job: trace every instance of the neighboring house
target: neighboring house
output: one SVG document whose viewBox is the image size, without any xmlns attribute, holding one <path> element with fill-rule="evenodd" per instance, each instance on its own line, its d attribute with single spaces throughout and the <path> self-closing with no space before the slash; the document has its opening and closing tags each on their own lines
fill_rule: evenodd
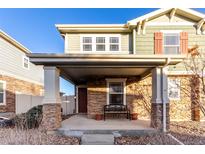
<svg viewBox="0 0 205 154">
<path fill-rule="evenodd" d="M 30 51 L 3 31 L 0 31 L 0 112 L 15 112 L 15 95 L 18 94 L 39 95 L 41 95 L 43 91 L 43 70 L 42 66 L 37 66 L 31 63 L 30 64 L 29 58 L 25 55 L 32 52 L 30 52 Z"/>
<path fill-rule="evenodd" d="M 169 120 L 192 120 L 198 120 L 199 110 L 191 116 L 191 100 L 189 96 L 186 96 L 182 89 L 190 89 L 190 83 L 186 81 L 187 74 L 182 62 L 190 48 L 197 44 L 199 45 L 201 49 L 205 49 L 205 15 L 196 11 L 189 9 L 172 8 L 168 9 L 160 9 L 122 24 L 62 24 L 55 25 L 65 41 L 65 54 L 29 54 L 31 62 L 37 65 L 44 65 L 45 81 L 45 97 L 43 103 L 45 104 L 43 109 L 44 117 L 43 119 L 44 125 L 47 129 L 55 129 L 60 127 L 60 120 L 59 77 L 61 76 L 76 85 L 77 113 L 86 113 L 89 118 L 94 118 L 96 115 L 103 114 L 103 107 L 107 104 L 125 104 L 129 106 L 132 114 L 138 113 L 138 119 L 151 119 L 151 127 L 162 128 L 169 127 Z M 50 118 L 54 119 L 51 122 Z M 151 118 L 149 113 L 151 111 Z M 169 82 L 169 88 L 167 87 Z"/>
</svg>

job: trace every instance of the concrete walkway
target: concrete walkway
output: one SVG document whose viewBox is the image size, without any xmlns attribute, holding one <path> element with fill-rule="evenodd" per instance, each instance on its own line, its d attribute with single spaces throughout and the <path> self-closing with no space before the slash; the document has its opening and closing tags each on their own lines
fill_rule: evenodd
<svg viewBox="0 0 205 154">
<path fill-rule="evenodd" d="M 113 145 L 114 143 L 114 135 L 110 134 L 86 134 L 82 136 L 81 141 L 81 145 Z"/>
</svg>

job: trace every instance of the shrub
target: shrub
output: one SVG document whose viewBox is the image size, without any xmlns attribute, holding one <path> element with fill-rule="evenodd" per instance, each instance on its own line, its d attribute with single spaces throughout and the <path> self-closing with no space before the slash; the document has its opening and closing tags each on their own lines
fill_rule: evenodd
<svg viewBox="0 0 205 154">
<path fill-rule="evenodd" d="M 26 129 L 38 128 L 42 120 L 42 105 L 37 105 L 39 106 L 36 106 L 32 108 L 25 113 L 20 114 L 15 117 L 14 119 L 15 125 L 17 128 Z"/>
</svg>

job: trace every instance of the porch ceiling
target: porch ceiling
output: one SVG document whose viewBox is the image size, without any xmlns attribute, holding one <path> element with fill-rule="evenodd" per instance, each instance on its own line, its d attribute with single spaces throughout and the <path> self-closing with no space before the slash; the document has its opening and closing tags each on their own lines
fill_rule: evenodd
<svg viewBox="0 0 205 154">
<path fill-rule="evenodd" d="M 182 61 L 184 57 L 183 55 L 125 55 L 102 55 L 80 54 L 28 54 L 31 62 L 38 65 L 51 66 L 55 66 L 60 69 L 61 76 L 66 79 L 71 81 L 76 84 L 83 83 L 88 80 L 92 80 L 97 78 L 110 76 L 115 77 L 137 76 L 141 79 L 150 74 L 151 70 L 155 67 L 162 67 L 166 65 L 174 65 Z"/>
<path fill-rule="evenodd" d="M 122 68 L 124 67 L 118 68 L 111 68 L 89 67 L 85 69 L 86 68 L 74 67 L 76 68 L 63 67 L 59 67 L 61 74 L 61 76 L 78 84 L 83 83 L 87 82 L 85 81 L 93 80 L 104 77 L 121 77 L 134 76 L 138 76 L 140 80 L 141 76 L 142 75 L 148 73 L 146 72 L 151 72 L 151 69 L 153 68 Z"/>
</svg>

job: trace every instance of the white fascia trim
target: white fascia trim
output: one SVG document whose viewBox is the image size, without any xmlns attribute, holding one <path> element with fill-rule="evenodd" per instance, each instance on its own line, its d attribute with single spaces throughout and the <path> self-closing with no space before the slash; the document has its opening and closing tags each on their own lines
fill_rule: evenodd
<svg viewBox="0 0 205 154">
<path fill-rule="evenodd" d="M 5 39 L 5 40 L 13 45 L 18 48 L 25 53 L 31 53 L 31 51 L 24 46 L 13 38 L 6 33 L 0 29 L 0 36 Z"/>
<path fill-rule="evenodd" d="M 128 21 L 128 24 L 133 25 L 134 24 L 135 26 L 137 22 L 144 20 L 156 15 L 166 11 L 171 10 L 171 8 L 161 8 L 163 9 L 159 9 L 155 11 L 149 13 L 145 15 L 132 20 Z"/>
<path fill-rule="evenodd" d="M 37 81 L 32 80 L 24 77 L 22 77 L 18 75 L 16 75 L 12 73 L 7 72 L 0 70 L 0 75 L 5 75 L 6 76 L 15 78 L 21 80 L 32 83 L 40 85 L 44 86 L 43 85 L 43 81 L 42 83 Z"/>
<path fill-rule="evenodd" d="M 165 33 L 179 33 L 183 31 L 181 30 L 160 30 L 160 32 Z"/>
<path fill-rule="evenodd" d="M 198 23 L 186 22 L 149 22 L 148 21 L 147 26 L 193 26 L 197 24 Z"/>
<path fill-rule="evenodd" d="M 0 80 L 0 83 L 3 83 L 3 103 L 0 103 L 0 107 L 2 105 L 6 105 L 6 81 Z"/>
<path fill-rule="evenodd" d="M 156 15 L 167 11 L 172 10 L 172 8 L 161 8 L 163 9 L 159 9 L 157 10 L 152 12 L 145 15 L 129 21 L 128 22 L 129 25 L 136 25 L 137 22 L 142 21 L 151 17 L 156 16 Z M 203 14 L 194 10 L 186 8 L 178 8 L 176 9 L 181 10 L 188 13 L 192 14 L 201 18 L 205 18 L 205 14 Z"/>
<path fill-rule="evenodd" d="M 107 89 L 106 87 L 107 91 L 107 100 L 106 98 L 107 102 L 107 105 L 109 105 L 109 83 L 112 82 L 123 82 L 123 91 L 124 89 L 123 93 L 124 91 L 123 96 L 123 105 L 126 105 L 126 82 L 127 78 L 106 78 L 106 83 Z"/>
<path fill-rule="evenodd" d="M 107 54 L 105 53 L 110 54 L 112 52 L 112 54 L 116 53 L 120 54 L 118 53 L 123 53 L 123 51 L 121 51 L 121 35 L 119 34 L 80 34 L 80 50 L 82 53 L 89 54 L 93 54 L 91 53 L 95 54 L 98 53 L 105 54 L 103 53 Z M 108 48 L 110 44 L 109 41 L 109 37 L 118 37 L 119 39 L 119 51 L 114 51 L 110 51 Z M 95 38 L 97 37 L 105 37 L 105 51 L 96 51 L 96 47 Z M 93 51 L 83 51 L 83 37 L 92 37 L 92 47 Z"/>
<path fill-rule="evenodd" d="M 193 73 L 189 71 L 190 72 L 186 71 L 168 71 L 167 75 L 193 75 Z"/>
<path fill-rule="evenodd" d="M 125 27 L 128 25 L 124 24 L 55 24 L 55 27 L 60 28 L 96 28 L 101 27 L 99 28 L 104 28 L 111 27 L 109 28 L 118 27 Z"/>
</svg>

